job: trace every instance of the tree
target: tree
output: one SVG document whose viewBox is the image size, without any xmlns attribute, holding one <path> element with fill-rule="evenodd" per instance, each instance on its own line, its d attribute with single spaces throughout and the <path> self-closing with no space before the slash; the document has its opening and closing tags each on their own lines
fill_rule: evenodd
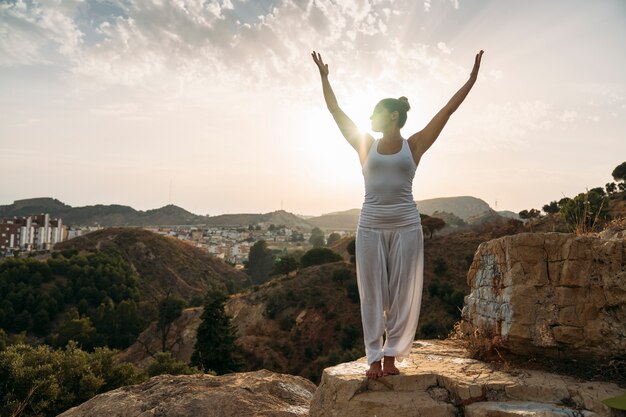
<svg viewBox="0 0 626 417">
<path fill-rule="evenodd" d="M 327 246 L 329 246 L 338 241 L 341 239 L 341 235 L 338 233 L 334 232 L 330 234 L 327 240 Z"/>
<path fill-rule="evenodd" d="M 352 239 L 348 244 L 346 248 L 346 249 L 350 256 L 350 262 L 354 264 L 355 262 L 356 264 L 356 249 L 355 244 L 356 246 L 356 239 Z"/>
<path fill-rule="evenodd" d="M 621 181 L 626 182 L 626 162 L 623 162 L 614 169 L 612 173 L 613 178 L 617 181 Z"/>
<path fill-rule="evenodd" d="M 605 188 L 608 195 L 610 195 L 614 194 L 617 190 L 617 184 L 614 182 L 609 182 L 611 183 L 606 183 Z"/>
<path fill-rule="evenodd" d="M 260 240 L 251 247 L 246 268 L 247 268 L 247 272 L 250 276 L 253 284 L 260 284 L 268 280 L 271 272 L 274 266 L 274 257 L 268 248 L 265 240 Z"/>
<path fill-rule="evenodd" d="M 295 271 L 298 267 L 298 263 L 294 257 L 289 255 L 287 255 L 277 259 L 275 263 L 273 274 L 276 275 L 283 274 L 287 274 L 290 272 Z"/>
<path fill-rule="evenodd" d="M 191 359 L 191 364 L 197 366 L 206 372 L 213 371 L 219 374 L 237 371 L 239 367 L 234 357 L 236 347 L 235 343 L 236 337 L 235 331 L 230 322 L 230 318 L 224 313 L 224 305 L 227 297 L 222 293 L 216 292 L 210 294 L 207 298 L 201 318 L 202 321 L 197 332 L 197 339 Z"/>
<path fill-rule="evenodd" d="M 434 269 L 435 274 L 439 276 L 442 276 L 447 272 L 448 268 L 445 259 L 441 258 L 436 258 L 434 261 L 435 266 Z"/>
<path fill-rule="evenodd" d="M 292 232 L 290 237 L 290 241 L 293 242 L 304 242 L 305 240 L 303 234 L 304 233 L 293 231 Z"/>
<path fill-rule="evenodd" d="M 530 210 L 523 210 L 518 213 L 521 219 L 532 219 L 540 216 L 540 211 L 534 208 Z"/>
<path fill-rule="evenodd" d="M 550 203 L 543 206 L 542 208 L 545 213 L 549 214 L 553 214 L 559 212 L 559 207 L 557 201 L 551 201 Z"/>
<path fill-rule="evenodd" d="M 172 346 L 167 346 L 167 340 L 172 324 L 182 313 L 183 308 L 185 304 L 185 301 L 179 298 L 170 296 L 168 295 L 160 300 L 158 306 L 158 316 L 157 329 L 160 333 L 162 345 L 161 347 L 162 351 L 169 351 Z"/>
<path fill-rule="evenodd" d="M 446 225 L 445 221 L 441 219 L 436 217 L 429 216 L 427 217 L 422 218 L 421 223 L 424 226 L 428 229 L 429 233 L 429 238 L 432 238 L 432 233 L 442 229 Z"/>
<path fill-rule="evenodd" d="M 306 267 L 314 265 L 318 265 L 343 260 L 343 257 L 339 254 L 327 248 L 313 248 L 305 253 L 301 260 L 301 266 Z"/>
<path fill-rule="evenodd" d="M 94 341 L 96 334 L 96 330 L 89 317 L 81 316 L 76 308 L 72 307 L 68 312 L 56 338 L 55 343 L 56 346 L 63 347 L 67 345 L 72 340 L 78 343 L 81 348 L 85 350 L 91 350 L 94 346 Z"/>
<path fill-rule="evenodd" d="M 311 236 L 309 239 L 309 243 L 313 245 L 314 248 L 318 248 L 324 246 L 325 244 L 325 239 L 323 231 L 319 228 L 318 227 L 314 227 L 311 232 Z"/>
</svg>

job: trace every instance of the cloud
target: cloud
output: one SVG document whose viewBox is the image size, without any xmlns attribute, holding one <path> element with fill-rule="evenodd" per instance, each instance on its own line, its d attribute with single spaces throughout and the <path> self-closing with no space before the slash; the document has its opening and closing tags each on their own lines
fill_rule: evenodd
<svg viewBox="0 0 626 417">
<path fill-rule="evenodd" d="M 462 67 L 449 59 L 453 48 L 441 40 L 436 46 L 416 42 L 407 33 L 405 10 L 412 10 L 413 4 L 410 0 L 278 0 L 254 17 L 249 16 L 251 5 L 246 2 L 223 0 L 133 1 L 111 0 L 106 3 L 108 9 L 102 11 L 103 3 L 52 1 L 28 4 L 21 1 L 1 7 L 5 31 L 11 32 L 10 42 L 5 42 L 1 51 L 4 63 L 36 64 L 51 63 L 44 51 L 51 46 L 69 59 L 61 65 L 71 77 L 68 81 L 76 95 L 119 87 L 140 91 L 148 97 L 172 101 L 178 98 L 205 100 L 235 89 L 285 93 L 297 97 L 318 97 L 318 85 L 311 82 L 315 70 L 309 56 L 311 49 L 321 51 L 330 66 L 332 76 L 340 79 L 347 92 L 357 91 L 366 83 L 386 86 L 390 89 L 411 84 L 411 88 L 428 83 L 457 83 L 468 76 L 471 62 Z M 95 113 L 103 114 L 100 107 Z"/>
<path fill-rule="evenodd" d="M 74 58 L 82 43 L 82 33 L 75 24 L 74 18 L 81 1 L 44 1 L 29 3 L 19 0 L 14 3 L 0 3 L 0 36 L 2 40 L 0 44 L 0 66 L 14 66 L 52 63 L 48 49 L 52 50 L 67 58 Z"/>
<path fill-rule="evenodd" d="M 451 54 L 452 51 L 451 50 L 445 43 L 446 42 L 439 42 L 437 43 L 437 47 L 443 54 L 447 55 Z"/>
</svg>

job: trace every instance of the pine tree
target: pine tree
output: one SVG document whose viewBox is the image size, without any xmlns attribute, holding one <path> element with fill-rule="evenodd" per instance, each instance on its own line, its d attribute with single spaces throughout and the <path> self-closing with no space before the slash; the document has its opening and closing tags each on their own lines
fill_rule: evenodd
<svg viewBox="0 0 626 417">
<path fill-rule="evenodd" d="M 198 367 L 206 372 L 213 371 L 218 374 L 222 374 L 238 370 L 238 365 L 234 357 L 234 353 L 236 348 L 235 341 L 236 337 L 234 328 L 231 326 L 230 319 L 224 312 L 225 295 L 221 293 L 213 293 L 207 297 L 207 300 L 204 305 L 204 311 L 201 317 L 202 321 L 197 332 L 197 339 L 191 359 L 191 364 Z"/>
</svg>

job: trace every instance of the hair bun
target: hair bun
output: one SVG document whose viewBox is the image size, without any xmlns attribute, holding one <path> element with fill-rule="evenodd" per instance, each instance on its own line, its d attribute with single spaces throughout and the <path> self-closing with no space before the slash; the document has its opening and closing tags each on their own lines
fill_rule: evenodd
<svg viewBox="0 0 626 417">
<path fill-rule="evenodd" d="M 409 111 L 410 109 L 411 108 L 407 97 L 403 96 L 398 99 L 398 100 L 406 104 L 406 110 L 404 111 Z"/>
</svg>

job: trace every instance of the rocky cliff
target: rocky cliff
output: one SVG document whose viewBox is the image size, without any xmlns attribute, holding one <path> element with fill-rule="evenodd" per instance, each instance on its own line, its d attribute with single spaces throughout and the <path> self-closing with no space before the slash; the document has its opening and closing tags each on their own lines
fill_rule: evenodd
<svg viewBox="0 0 626 417">
<path fill-rule="evenodd" d="M 559 233 L 525 233 L 493 240 L 480 244 L 466 278 L 472 292 L 466 297 L 463 315 L 469 332 L 479 332 L 487 337 L 494 337 L 503 348 L 521 355 L 543 355 L 590 358 L 597 360 L 609 359 L 626 353 L 626 248 L 626 240 L 619 234 L 609 234 L 581 236 Z"/>
<path fill-rule="evenodd" d="M 311 403 L 310 417 L 341 417 L 364 416 L 389 417 L 416 417 L 420 416 L 437 417 L 518 417 L 619 416 L 600 401 L 624 392 L 616 384 L 599 382 L 586 382 L 545 372 L 526 370 L 497 370 L 490 364 L 469 358 L 469 353 L 460 341 L 447 340 L 443 341 L 419 341 L 414 343 L 410 357 L 398 365 L 402 375 L 384 377 L 377 380 L 367 380 L 363 375 L 368 366 L 365 358 L 326 369 Z"/>
</svg>

